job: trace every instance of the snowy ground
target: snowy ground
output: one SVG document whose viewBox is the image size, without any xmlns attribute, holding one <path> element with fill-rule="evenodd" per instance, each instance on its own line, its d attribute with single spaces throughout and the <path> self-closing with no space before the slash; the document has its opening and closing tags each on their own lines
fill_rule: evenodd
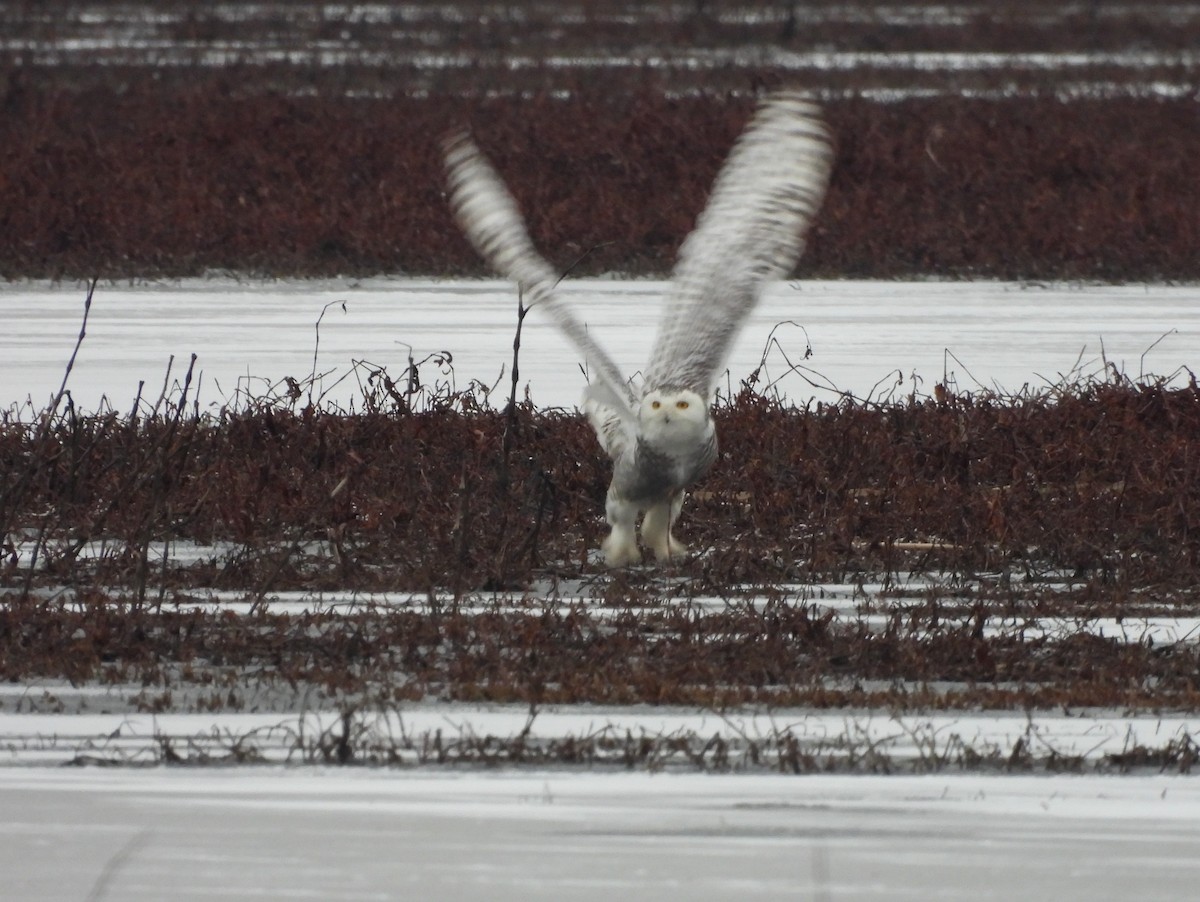
<svg viewBox="0 0 1200 902">
<path fill-rule="evenodd" d="M 727 385 L 735 390 L 767 354 L 762 385 L 779 378 L 778 388 L 795 402 L 838 400 L 841 390 L 862 398 L 932 394 L 934 383 L 950 378 L 960 390 L 1043 388 L 1070 374 L 1098 375 L 1107 362 L 1133 378 L 1144 372 L 1167 376 L 1200 361 L 1200 309 L 1194 286 L 1045 286 L 1008 283 L 799 281 L 778 284 L 769 291 L 734 348 Z M 494 389 L 497 407 L 508 394 L 517 305 L 515 291 L 503 281 L 377 280 L 358 282 L 245 283 L 196 279 L 173 284 L 101 285 L 96 291 L 86 336 L 69 387 L 78 407 L 94 410 L 104 397 L 118 410 L 128 410 L 144 380 L 143 397 L 157 398 L 173 355 L 172 380 L 182 381 L 190 355 L 196 353 L 201 405 L 218 405 L 243 390 L 262 396 L 288 376 L 302 381 L 316 371 L 327 400 L 345 404 L 360 391 L 355 360 L 386 368 L 394 379 L 403 376 L 410 351 L 417 362 L 448 350 L 452 371 L 430 360 L 419 368 L 422 382 L 465 388 L 474 380 Z M 80 327 L 85 291 L 82 286 L 15 283 L 1 294 L 6 328 L 0 332 L 0 406 L 32 399 L 40 409 L 58 387 Z M 579 280 L 563 286 L 580 315 L 631 376 L 648 358 L 665 283 L 653 281 Z M 524 321 L 519 380 L 540 407 L 574 407 L 586 382 L 580 361 L 536 310 Z"/>
<path fill-rule="evenodd" d="M 777 777 L 684 775 L 290 770 L 140 771 L 0 770 L 0 867 L 8 900 L 300 899 L 343 900 L 469 899 L 492 900 L 566 899 L 951 899 L 1160 900 L 1193 898 L 1200 871 L 1200 782 L 1181 777 Z"/>
<path fill-rule="evenodd" d="M 356 748 L 387 751 L 388 757 L 406 766 L 430 762 L 435 746 L 449 761 L 505 762 L 504 746 L 519 734 L 528 759 L 555 743 L 575 742 L 586 767 L 625 769 L 626 738 L 655 740 L 657 749 L 636 767 L 665 772 L 717 764 L 706 743 L 723 740 L 723 767 L 735 771 L 786 770 L 785 740 L 795 740 L 797 752 L 836 770 L 898 772 L 955 771 L 970 767 L 1022 769 L 1021 761 L 1058 762 L 1059 769 L 1090 769 L 1139 750 L 1194 746 L 1200 733 L 1200 716 L 1083 712 L 957 711 L 897 714 L 884 711 L 770 709 L 718 711 L 649 706 L 546 705 L 531 713 L 529 706 L 436 702 L 356 711 L 350 728 Z M 225 764 L 243 761 L 295 765 L 323 761 L 346 729 L 339 711 L 263 690 L 246 704 L 247 712 L 153 714 L 136 708 L 142 687 L 31 684 L 6 687 L 0 699 L 0 764 L 18 767 L 77 764 L 153 764 L 168 760 Z M 187 691 L 175 695 L 175 711 L 187 708 Z"/>
</svg>

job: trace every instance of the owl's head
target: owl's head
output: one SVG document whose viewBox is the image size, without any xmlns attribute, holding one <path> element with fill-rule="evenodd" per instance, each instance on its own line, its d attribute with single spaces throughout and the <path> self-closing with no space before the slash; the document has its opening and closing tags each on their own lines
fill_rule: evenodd
<svg viewBox="0 0 1200 902">
<path fill-rule="evenodd" d="M 695 392 L 685 389 L 663 389 L 647 392 L 641 400 L 638 412 L 638 419 L 644 435 L 652 440 L 657 437 L 688 436 L 701 433 L 708 426 L 709 418 L 707 403 Z"/>
</svg>

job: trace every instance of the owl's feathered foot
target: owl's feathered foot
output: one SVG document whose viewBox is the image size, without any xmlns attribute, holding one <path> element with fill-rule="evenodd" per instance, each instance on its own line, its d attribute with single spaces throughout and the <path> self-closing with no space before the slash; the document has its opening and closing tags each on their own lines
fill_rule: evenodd
<svg viewBox="0 0 1200 902">
<path fill-rule="evenodd" d="M 610 535 L 603 541 L 601 547 L 607 566 L 614 568 L 640 563 L 642 556 L 637 542 L 636 531 L 637 507 L 610 492 L 606 500 L 606 518 L 611 527 Z"/>
<path fill-rule="evenodd" d="M 610 492 L 606 501 L 606 517 L 612 528 L 610 534 L 603 542 L 601 547 L 608 567 L 617 568 L 639 563 L 643 557 L 637 543 L 636 520 L 639 511 L 637 506 Z M 678 561 L 687 555 L 687 548 L 671 534 L 671 528 L 682 508 L 684 493 L 678 490 L 673 496 L 646 509 L 641 526 L 641 535 L 644 542 L 653 552 L 659 561 Z"/>
<path fill-rule="evenodd" d="M 622 529 L 615 526 L 609 536 L 602 542 L 601 547 L 607 566 L 611 568 L 618 568 L 641 563 L 642 556 L 636 540 L 636 536 L 632 529 Z"/>
<path fill-rule="evenodd" d="M 682 507 L 683 493 L 679 492 L 672 500 L 654 505 L 647 509 L 641 527 L 643 540 L 651 549 L 659 561 L 679 560 L 687 555 L 687 547 L 672 535 L 671 528 Z"/>
</svg>

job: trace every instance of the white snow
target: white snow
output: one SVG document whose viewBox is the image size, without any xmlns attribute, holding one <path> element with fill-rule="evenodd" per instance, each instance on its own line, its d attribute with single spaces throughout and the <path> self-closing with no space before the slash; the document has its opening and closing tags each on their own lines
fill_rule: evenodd
<svg viewBox="0 0 1200 902">
<path fill-rule="evenodd" d="M 0 768 L 0 867 L 8 900 L 310 899 L 598 900 L 851 899 L 889 898 L 1111 900 L 1191 899 L 1200 876 L 1200 782 L 1167 776 L 1121 778 L 1004 776 L 804 777 L 344 770 L 306 769 L 68 771 Z"/>
<path fill-rule="evenodd" d="M 1200 362 L 1200 307 L 1195 286 L 1040 286 L 998 282 L 919 282 L 793 281 L 771 287 L 734 348 L 724 388 L 734 390 L 767 355 L 764 377 L 796 403 L 839 400 L 839 391 L 872 398 L 932 394 L 934 383 L 949 379 L 959 390 L 1044 388 L 1069 375 L 1100 375 L 1106 362 L 1133 378 L 1147 372 L 1166 376 Z M 129 410 L 143 380 L 143 398 L 157 398 L 173 355 L 172 380 L 181 382 L 191 353 L 196 353 L 201 406 L 218 407 L 244 388 L 261 397 L 288 376 L 302 381 L 315 371 L 328 400 L 347 406 L 368 374 L 355 360 L 385 367 L 394 380 L 404 376 L 410 345 L 424 383 L 464 389 L 474 380 L 494 390 L 493 401 L 499 408 L 508 394 L 516 311 L 516 290 L 500 281 L 375 279 L 366 281 L 244 283 L 231 280 L 189 280 L 173 284 L 101 285 L 96 291 L 85 340 L 68 386 L 78 407 L 94 411 L 104 397 L 118 410 Z M 80 327 L 85 291 L 82 286 L 11 283 L 0 292 L 6 327 L 0 334 L 0 406 L 32 400 L 40 409 L 57 389 Z M 634 374 L 648 357 L 665 283 L 645 280 L 578 280 L 563 284 L 572 305 L 627 373 Z M 520 357 L 520 384 L 539 406 L 574 408 L 586 383 L 581 361 L 536 309 L 525 319 Z M 453 357 L 448 368 L 426 358 L 445 350 Z"/>
<path fill-rule="evenodd" d="M 1123 715 L 1114 712 L 1032 713 L 1010 711 L 897 713 L 858 710 L 818 711 L 781 709 L 720 712 L 669 707 L 543 706 L 532 717 L 528 706 L 424 703 L 356 713 L 353 725 L 361 745 L 394 748 L 414 764 L 435 739 L 453 753 L 446 756 L 453 761 L 471 760 L 468 746 L 480 740 L 507 741 L 523 733 L 531 746 L 567 740 L 669 738 L 705 741 L 717 736 L 730 744 L 729 761 L 732 770 L 762 770 L 762 761 L 775 761 L 775 741 L 791 736 L 803 751 L 844 771 L 867 759 L 896 772 L 962 769 L 961 753 L 968 749 L 979 757 L 1001 763 L 1013 754 L 1042 762 L 1051 757 L 1091 769 L 1105 763 L 1106 757 L 1177 746 L 1200 736 L 1200 716 Z M 189 761 L 234 762 L 233 749 L 261 761 L 295 764 L 319 762 L 320 738 L 342 733 L 341 714 L 336 710 L 248 713 L 6 713 L 24 706 L 11 688 L 0 697 L 0 765 L 14 766 L 79 763 L 146 764 L 162 761 L 164 742 Z M 82 702 L 95 711 L 123 705 L 122 695 L 134 697 L 134 687 L 110 687 L 106 696 L 92 690 L 82 695 Z M 40 705 L 53 693 L 72 706 L 72 687 L 34 684 L 22 687 L 30 701 Z M 663 748 L 645 765 L 652 769 L 694 769 L 685 755 Z M 597 749 L 593 759 L 597 765 L 621 766 L 621 751 Z"/>
</svg>

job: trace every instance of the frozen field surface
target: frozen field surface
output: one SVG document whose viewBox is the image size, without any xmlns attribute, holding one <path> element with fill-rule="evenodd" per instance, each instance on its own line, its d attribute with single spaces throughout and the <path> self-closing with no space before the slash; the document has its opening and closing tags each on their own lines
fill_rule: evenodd
<svg viewBox="0 0 1200 902">
<path fill-rule="evenodd" d="M 0 871 L 10 900 L 309 899 L 336 900 L 443 899 L 513 900 L 546 899 L 954 899 L 1157 900 L 1194 898 L 1200 865 L 1200 782 L 1178 777 L 817 776 L 800 778 L 684 775 L 288 770 L 79 770 L 0 769 Z"/>
<path fill-rule="evenodd" d="M 1044 388 L 1068 375 L 1100 375 L 1106 362 L 1134 379 L 1143 372 L 1167 376 L 1200 360 L 1200 309 L 1192 286 L 1023 286 L 1012 282 L 779 282 L 769 290 L 733 349 L 726 388 L 734 388 L 766 357 L 760 388 L 772 381 L 792 401 L 837 401 L 841 392 L 878 399 L 933 393 L 934 383 L 949 379 L 959 390 Z M 173 355 L 172 379 L 181 382 L 190 356 L 195 352 L 200 404 L 218 406 L 244 390 L 262 397 L 287 376 L 302 381 L 315 372 L 326 401 L 347 405 L 360 393 L 358 360 L 386 369 L 394 380 L 404 376 L 410 350 L 417 363 L 441 351 L 453 356 L 448 368 L 429 361 L 418 367 L 422 382 L 466 389 L 472 380 L 495 389 L 492 400 L 499 408 L 508 395 L 517 302 L 515 289 L 499 280 L 376 280 L 357 282 L 240 283 L 228 280 L 195 280 L 166 284 L 98 286 L 69 389 L 80 408 L 94 411 L 104 397 L 117 410 L 128 411 L 142 381 L 144 398 L 157 398 Z M 0 293 L 6 321 L 0 336 L 0 405 L 32 401 L 41 409 L 58 387 L 81 325 L 84 287 L 16 282 Z M 581 280 L 563 283 L 572 305 L 627 374 L 636 373 L 647 361 L 666 283 L 646 280 Z M 524 320 L 519 384 L 540 407 L 575 407 L 586 383 L 580 360 L 536 309 Z"/>
</svg>

